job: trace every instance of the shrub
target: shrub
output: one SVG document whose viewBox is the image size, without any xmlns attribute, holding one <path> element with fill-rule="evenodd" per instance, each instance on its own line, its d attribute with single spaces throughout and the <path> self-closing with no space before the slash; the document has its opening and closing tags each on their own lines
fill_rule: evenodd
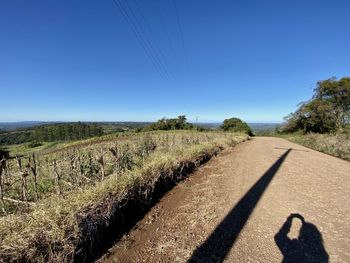
<svg viewBox="0 0 350 263">
<path fill-rule="evenodd" d="M 37 147 L 42 146 L 42 143 L 41 142 L 37 142 L 36 141 L 28 143 L 27 147 L 29 148 L 33 148 Z"/>
<path fill-rule="evenodd" d="M 223 123 L 220 127 L 221 129 L 225 131 L 240 132 L 244 133 L 250 136 L 254 135 L 253 134 L 250 127 L 249 127 L 247 123 L 244 122 L 238 118 L 232 118 L 228 119 L 225 119 Z"/>
<path fill-rule="evenodd" d="M 164 130 L 184 130 L 193 129 L 194 127 L 192 124 L 187 122 L 187 119 L 185 115 L 181 115 L 176 118 L 168 119 L 167 118 L 163 118 L 154 123 L 150 124 L 150 125 L 145 127 L 144 129 L 145 131 Z"/>
</svg>

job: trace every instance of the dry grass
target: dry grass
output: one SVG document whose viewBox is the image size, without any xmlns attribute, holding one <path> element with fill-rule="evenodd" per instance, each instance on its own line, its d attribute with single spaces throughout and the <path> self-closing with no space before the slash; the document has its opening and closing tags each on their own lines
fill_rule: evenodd
<svg viewBox="0 0 350 263">
<path fill-rule="evenodd" d="M 306 134 L 308 135 L 294 134 L 284 135 L 283 137 L 291 141 L 321 152 L 350 161 L 350 133 L 341 133 L 337 134 Z"/>
<path fill-rule="evenodd" d="M 10 159 L 6 161 L 5 170 L 3 170 L 2 191 L 5 200 L 0 205 L 0 215 L 12 213 L 19 213 L 28 211 L 27 201 L 32 203 L 45 198 L 54 194 L 67 194 L 95 184 L 97 181 L 101 181 L 112 174 L 117 175 L 122 173 L 126 170 L 131 170 L 137 167 L 141 167 L 145 159 L 153 152 L 159 152 L 176 151 L 176 149 L 207 142 L 213 142 L 218 136 L 222 138 L 223 134 L 213 132 L 211 133 L 202 133 L 187 131 L 175 131 L 170 132 L 152 132 L 133 134 L 131 133 L 118 136 L 104 137 L 100 140 L 94 139 L 85 140 L 68 145 L 61 146 L 48 154 L 46 151 L 37 151 L 33 157 L 31 154 L 19 157 L 22 168 L 20 168 L 16 159 Z"/>
<path fill-rule="evenodd" d="M 30 213 L 6 216 L 0 219 L 0 261 L 9 262 L 23 261 L 38 262 L 72 262 L 78 244 L 83 239 L 90 240 L 87 236 L 81 237 L 81 230 L 79 226 L 78 218 L 99 208 L 101 204 L 107 203 L 111 204 L 102 214 L 106 220 L 113 215 L 117 203 L 134 191 L 142 190 L 144 195 L 150 193 L 156 182 L 161 176 L 174 176 L 174 172 L 189 163 L 199 164 L 204 155 L 212 156 L 222 149 L 248 139 L 246 135 L 237 135 L 226 133 L 210 133 L 208 140 L 194 144 L 182 144 L 178 147 L 153 152 L 139 165 L 116 176 L 108 176 L 105 181 L 90 185 L 80 191 L 72 192 L 64 196 L 53 196 L 39 201 Z M 87 228 L 91 228 L 91 235 L 96 235 L 97 225 L 93 222 L 89 222 Z"/>
</svg>

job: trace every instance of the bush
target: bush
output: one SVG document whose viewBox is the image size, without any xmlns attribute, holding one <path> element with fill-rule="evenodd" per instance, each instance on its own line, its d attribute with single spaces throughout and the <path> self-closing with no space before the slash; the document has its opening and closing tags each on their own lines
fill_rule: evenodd
<svg viewBox="0 0 350 263">
<path fill-rule="evenodd" d="M 29 148 L 33 148 L 37 147 L 42 146 L 42 143 L 40 142 L 34 142 L 36 141 L 28 143 L 27 147 Z"/>
<path fill-rule="evenodd" d="M 250 136 L 254 135 L 253 134 L 251 128 L 248 126 L 249 125 L 238 118 L 231 118 L 229 119 L 225 119 L 223 123 L 220 127 L 221 129 L 225 131 L 240 132 L 244 133 Z"/>
<path fill-rule="evenodd" d="M 185 115 L 181 115 L 176 118 L 169 119 L 165 118 L 163 118 L 154 123 L 150 124 L 150 125 L 145 127 L 144 129 L 145 131 L 164 130 L 187 130 L 195 128 L 192 124 L 187 122 L 187 119 Z"/>
</svg>

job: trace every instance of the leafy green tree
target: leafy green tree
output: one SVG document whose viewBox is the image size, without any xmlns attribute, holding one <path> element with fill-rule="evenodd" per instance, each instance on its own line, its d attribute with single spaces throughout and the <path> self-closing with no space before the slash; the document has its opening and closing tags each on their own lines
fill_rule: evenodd
<svg viewBox="0 0 350 263">
<path fill-rule="evenodd" d="M 319 81 L 316 88 L 314 97 L 315 99 L 329 102 L 333 107 L 332 111 L 336 120 L 337 129 L 343 128 L 348 125 L 349 125 L 350 121 L 350 77 L 345 77 L 337 81 L 335 77 L 334 77 L 324 81 Z"/>
<path fill-rule="evenodd" d="M 176 121 L 176 128 L 179 129 L 184 129 L 187 122 L 187 119 L 185 115 L 182 115 L 178 116 L 178 117 Z"/>
<path fill-rule="evenodd" d="M 310 132 L 323 133 L 334 131 L 336 126 L 336 120 L 335 116 L 333 112 L 333 105 L 329 101 L 317 99 L 315 99 L 301 106 L 300 112 L 301 124 L 303 129 L 306 133 Z"/>
<path fill-rule="evenodd" d="M 189 129 L 193 129 L 194 127 L 192 124 L 187 122 L 187 119 L 185 115 L 181 115 L 176 118 L 169 119 L 165 118 L 163 118 L 154 123 L 151 124 L 145 127 L 144 130 L 148 131 L 155 130 L 176 130 Z"/>
<path fill-rule="evenodd" d="M 292 113 L 285 118 L 286 122 L 281 131 L 288 132 L 302 131 L 305 133 L 311 132 L 320 133 L 325 133 L 332 132 L 344 129 L 350 125 L 350 78 L 343 78 L 339 80 L 333 77 L 327 80 L 317 82 L 313 97 L 310 101 L 300 104 L 299 108 L 293 113 Z"/>
<path fill-rule="evenodd" d="M 247 123 L 244 122 L 238 118 L 232 117 L 234 118 L 226 119 L 225 119 L 223 123 L 220 127 L 222 130 L 227 131 L 238 132 L 242 132 L 247 134 L 251 136 L 253 135 L 251 128 L 249 127 Z"/>
</svg>

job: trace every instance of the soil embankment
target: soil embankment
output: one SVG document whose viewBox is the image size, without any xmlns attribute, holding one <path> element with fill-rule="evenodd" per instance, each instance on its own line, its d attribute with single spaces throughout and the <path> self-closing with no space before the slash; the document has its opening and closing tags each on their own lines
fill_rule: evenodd
<svg viewBox="0 0 350 263">
<path fill-rule="evenodd" d="M 101 262 L 260 262 L 281 262 L 283 259 L 296 262 L 350 262 L 350 256 L 350 179 L 350 163 L 278 138 L 255 138 L 222 153 L 194 172 L 194 174 L 163 197 L 157 205 L 151 209 L 137 225 L 100 259 Z"/>
</svg>

